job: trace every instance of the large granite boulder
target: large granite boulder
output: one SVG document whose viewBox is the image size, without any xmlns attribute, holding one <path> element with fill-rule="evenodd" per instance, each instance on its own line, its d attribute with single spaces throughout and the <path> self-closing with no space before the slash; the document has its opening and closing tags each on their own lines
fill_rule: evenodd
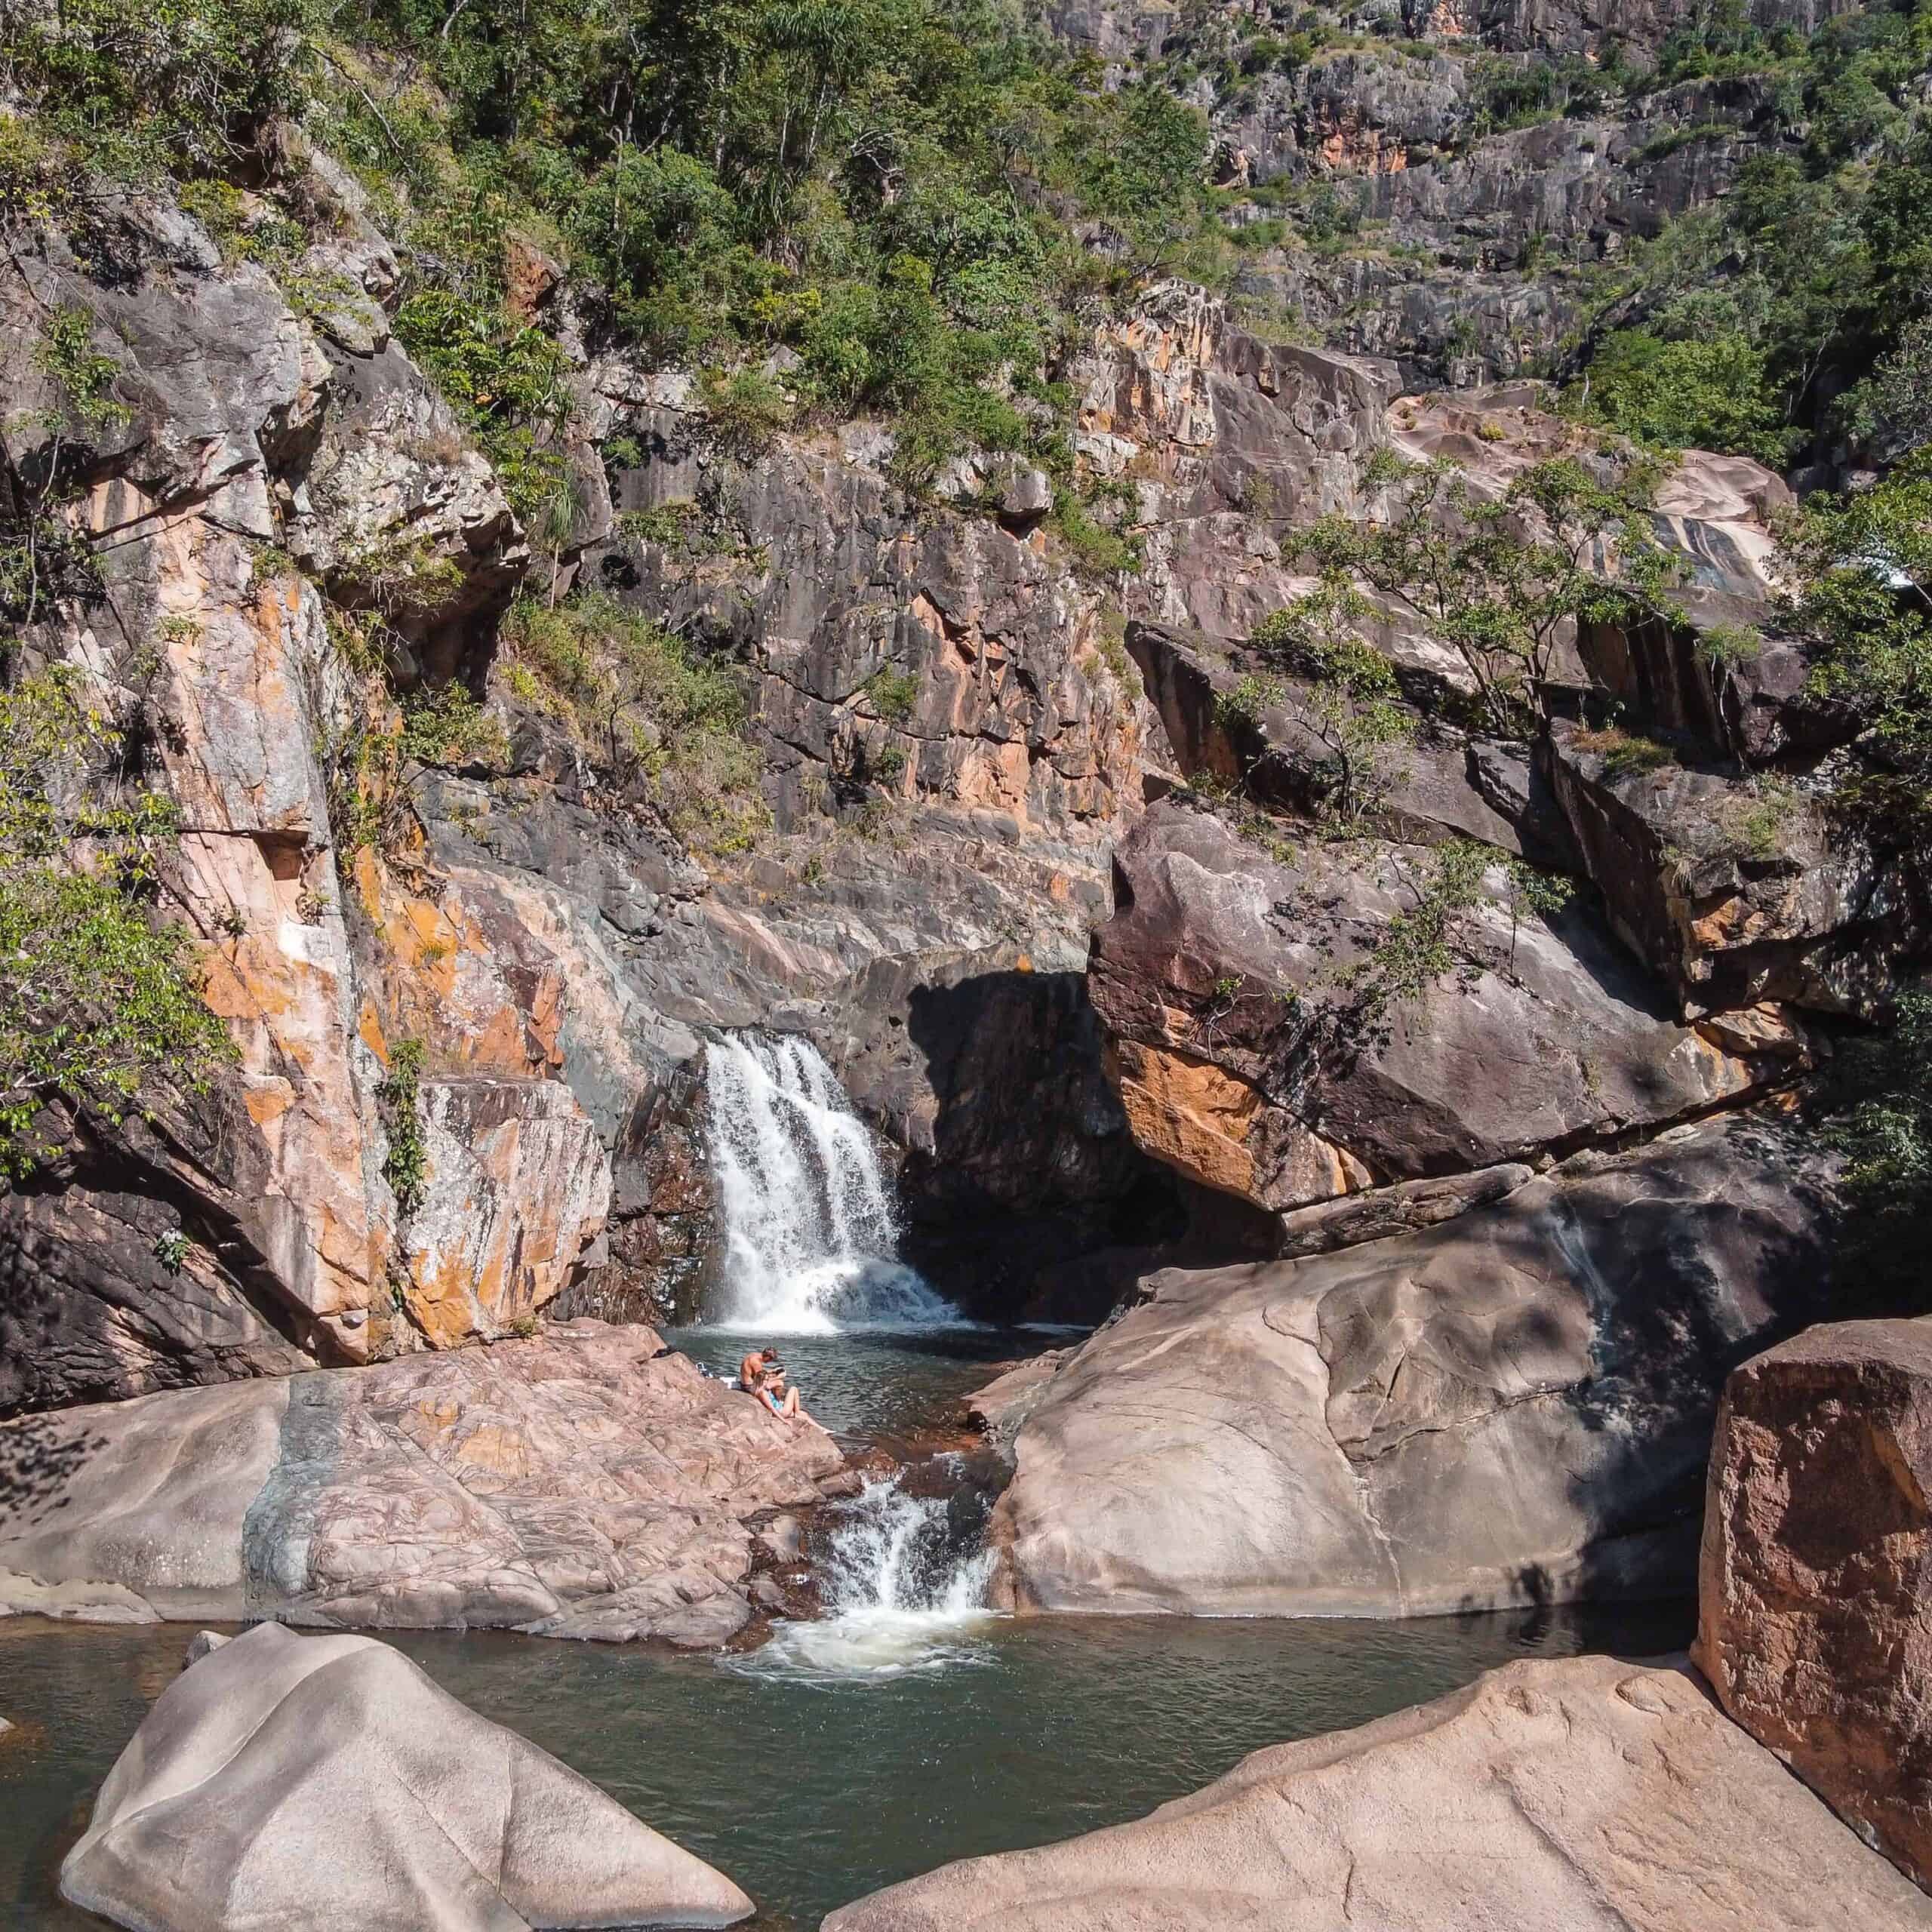
<svg viewBox="0 0 1932 1932">
<path fill-rule="evenodd" d="M 846 1906 L 826 1919 L 823 1932 L 1112 1932 L 1141 1926 L 1170 1932 L 1331 1932 L 1338 1926 L 1484 1932 L 1502 1927 L 1616 1932 L 1639 1926 L 1686 1932 L 1820 1932 L 1843 1924 L 1893 1932 L 1925 1924 L 1924 1898 L 1719 1712 L 1687 1672 L 1596 1657 L 1510 1663 L 1460 1692 L 1358 1728 L 1256 1752 L 1217 1782 L 1135 1821 L 1052 1845 L 954 1863 Z"/>
<path fill-rule="evenodd" d="M 1701 1032 L 1678 1023 L 1582 898 L 1548 915 L 1530 909 L 1500 860 L 1444 934 L 1447 967 L 1371 1010 L 1365 998 L 1379 953 L 1412 928 L 1434 862 L 1428 851 L 1370 840 L 1303 847 L 1271 857 L 1211 813 L 1167 800 L 1152 808 L 1115 852 L 1115 915 L 1095 936 L 1089 978 L 1129 1122 L 1143 1148 L 1202 1183 L 1279 1211 L 1392 1180 L 1473 1169 L 1669 1124 L 1790 1077 L 1803 1046 L 1779 1014 L 1761 1014 L 1756 1030 Z"/>
<path fill-rule="evenodd" d="M 1410 1615 L 1670 1592 L 1693 1576 L 1709 1435 L 1724 1374 L 1754 1350 L 1816 1317 L 1824 1306 L 1825 1174 L 1783 1128 L 1743 1119 L 1681 1129 L 1624 1156 L 1589 1155 L 1435 1227 L 1302 1259 L 1151 1277 L 1143 1302 L 1093 1336 L 1036 1394 L 1012 1447 L 1015 1472 L 990 1528 L 1010 1596 L 1020 1608 L 1207 1614 Z"/>
<path fill-rule="evenodd" d="M 588 1320 L 557 1326 L 539 1339 L 61 1411 L 0 1427 L 0 1609 L 39 1607 L 48 1586 L 64 1586 L 71 1614 L 85 1615 L 90 1596 L 124 1617 L 131 1595 L 163 1619 L 233 1620 L 254 1616 L 321 1627 L 511 1627 L 545 1635 L 619 1640 L 650 1636 L 696 1646 L 724 1641 L 748 1619 L 749 1518 L 762 1510 L 814 1502 L 844 1460 L 823 1430 L 775 1420 L 640 1327 L 609 1327 Z"/>
<path fill-rule="evenodd" d="M 1730 1715 L 1798 1774 L 1869 1841 L 1932 1890 L 1932 1320 L 1842 1322 L 1811 1329 L 1739 1367 L 1727 1382 L 1712 1457 L 1701 1569 L 1697 1660 Z"/>
<path fill-rule="evenodd" d="M 359 1932 L 535 1932 L 535 1928 L 634 1925 L 721 1927 L 749 1915 L 753 1902 L 721 1874 L 643 1824 L 616 1801 L 537 1746 L 467 1709 L 396 1651 L 366 1637 L 300 1637 L 265 1623 L 231 1641 L 205 1634 L 187 1669 L 164 1691 L 107 1777 L 87 1829 L 62 1864 L 60 1889 L 70 1903 L 144 1932 L 315 1932 L 352 1925 Z"/>
<path fill-rule="evenodd" d="M 1923 952 L 1926 934 L 1909 870 L 1858 829 L 1836 821 L 1820 790 L 1776 775 L 1741 776 L 1684 748 L 1613 728 L 1598 731 L 1558 724 L 1552 734 L 1549 756 L 1554 789 L 1616 931 L 1664 980 L 1690 1016 L 1782 1001 L 1833 1012 L 1868 1014 L 1888 997 L 1892 970 L 1900 957 Z"/>
</svg>

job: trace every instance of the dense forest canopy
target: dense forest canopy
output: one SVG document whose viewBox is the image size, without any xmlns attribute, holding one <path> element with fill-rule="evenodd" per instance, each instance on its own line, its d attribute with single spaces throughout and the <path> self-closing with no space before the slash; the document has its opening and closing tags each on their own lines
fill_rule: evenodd
<svg viewBox="0 0 1932 1932">
<path fill-rule="evenodd" d="M 794 411 L 894 412 L 912 477 L 968 446 L 1032 450 L 1065 472 L 1054 376 L 1072 341 L 1109 299 L 1161 272 L 1224 285 L 1254 235 L 1221 217 L 1233 194 L 1211 185 L 1208 120 L 1179 91 L 1239 90 L 1259 71 L 1294 69 L 1352 35 L 1314 9 L 1242 35 L 1214 59 L 1176 54 L 1126 76 L 1054 47 L 1034 23 L 989 0 L 737 0 L 697 5 L 543 0 L 85 0 L 56 9 L 10 6 L 4 48 L 14 95 L 38 112 L 8 123 L 0 185 L 16 210 L 72 193 L 63 149 L 109 176 L 246 178 L 245 152 L 274 116 L 291 115 L 360 174 L 409 251 L 413 292 L 459 297 L 405 316 L 405 334 L 446 361 L 504 347 L 512 331 L 500 314 L 506 233 L 525 232 L 595 288 L 601 321 L 660 357 L 716 370 L 720 403 L 754 433 Z M 1612 44 L 1595 63 L 1474 54 L 1476 108 L 1466 133 L 1595 112 L 1689 78 L 1756 74 L 1774 86 L 1779 140 L 1746 163 L 1733 193 L 1585 276 L 1595 321 L 1558 370 L 1606 421 L 1641 438 L 1795 460 L 1819 437 L 1851 437 L 1880 460 L 1896 460 L 1924 435 L 1927 276 L 1932 275 L 1932 140 L 1916 119 L 1932 51 L 1932 8 L 1875 6 L 1827 23 L 1808 40 L 1751 26 L 1738 0 L 1695 8 L 1646 68 Z M 1346 179 L 1277 189 L 1266 237 L 1333 245 L 1355 219 Z M 752 368 L 777 348 L 796 356 L 783 396 Z"/>
</svg>

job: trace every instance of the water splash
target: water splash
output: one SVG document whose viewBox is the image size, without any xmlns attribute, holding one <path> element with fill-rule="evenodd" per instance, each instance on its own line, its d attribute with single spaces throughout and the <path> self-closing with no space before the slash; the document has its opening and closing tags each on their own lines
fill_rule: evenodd
<svg viewBox="0 0 1932 1932">
<path fill-rule="evenodd" d="M 822 1683 L 884 1679 L 992 1661 L 986 1646 L 974 1640 L 996 1616 L 985 1603 L 994 1558 L 980 1546 L 976 1525 L 956 1525 L 947 1498 L 910 1496 L 896 1477 L 869 1483 L 860 1495 L 841 1507 L 821 1576 L 824 1617 L 815 1622 L 778 1623 L 768 1643 L 755 1652 L 724 1660 L 727 1667 L 744 1674 Z"/>
<path fill-rule="evenodd" d="M 808 1039 L 728 1037 L 706 1048 L 709 1106 L 709 1152 L 724 1226 L 723 1301 L 717 1325 L 768 1334 L 831 1334 L 854 1327 L 926 1328 L 959 1323 L 960 1312 L 894 1256 L 898 1233 L 891 1196 L 872 1137 L 851 1109 L 829 1067 Z"/>
</svg>

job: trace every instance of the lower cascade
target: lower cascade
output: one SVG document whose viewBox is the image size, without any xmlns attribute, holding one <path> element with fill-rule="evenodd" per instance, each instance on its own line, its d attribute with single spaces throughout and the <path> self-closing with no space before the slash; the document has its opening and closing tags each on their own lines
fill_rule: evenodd
<svg viewBox="0 0 1932 1932">
<path fill-rule="evenodd" d="M 994 1556 L 980 1546 L 978 1521 L 961 1521 L 953 1499 L 909 1494 L 896 1477 L 872 1482 L 839 1512 L 820 1570 L 824 1616 L 819 1621 L 780 1623 L 769 1642 L 755 1653 L 732 1660 L 731 1667 L 755 1675 L 776 1675 L 826 1681 L 897 1676 L 986 1660 L 970 1640 L 993 1615 L 985 1600 Z"/>
<path fill-rule="evenodd" d="M 894 1255 L 898 1234 L 893 1202 L 874 1142 L 818 1050 L 806 1038 L 730 1036 L 708 1047 L 709 1152 L 725 1238 L 719 1323 L 771 1334 L 829 1334 L 854 1327 L 924 1328 L 959 1322 L 959 1312 Z"/>
</svg>

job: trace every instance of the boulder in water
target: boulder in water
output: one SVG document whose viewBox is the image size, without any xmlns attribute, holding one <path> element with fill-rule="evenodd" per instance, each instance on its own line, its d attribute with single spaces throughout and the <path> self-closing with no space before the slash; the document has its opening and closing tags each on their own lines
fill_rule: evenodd
<svg viewBox="0 0 1932 1932">
<path fill-rule="evenodd" d="M 1829 1926 L 1900 1932 L 1927 1924 L 1924 1897 L 1720 1712 L 1687 1672 L 1593 1657 L 1516 1662 L 1447 1697 L 1354 1730 L 1257 1752 L 1217 1782 L 1136 1821 L 1052 1845 L 951 1864 L 843 1908 L 824 1921 L 823 1932 L 1331 1932 L 1343 1926 L 1432 1931 L 1623 1932 L 1638 1926 L 1695 1932 L 1822 1932 Z"/>
<path fill-rule="evenodd" d="M 524 1932 L 524 1928 L 634 1926 L 721 1927 L 749 1915 L 753 1901 L 722 1875 L 638 1820 L 617 1802 L 536 1746 L 467 1709 L 389 1645 L 361 1636 L 301 1637 L 269 1623 L 207 1648 L 162 1694 L 107 1777 L 88 1829 L 63 1863 L 60 1889 L 71 1903 L 147 1932 Z"/>
<path fill-rule="evenodd" d="M 534 1340 L 54 1412 L 0 1426 L 0 1611 L 47 1611 L 54 1590 L 69 1616 L 225 1620 L 260 1615 L 325 1627 L 513 1627 L 546 1635 L 706 1644 L 724 1641 L 746 1621 L 752 1516 L 818 1501 L 844 1459 L 826 1432 L 780 1421 L 660 1343 L 653 1330 L 583 1321 L 554 1327 Z"/>
<path fill-rule="evenodd" d="M 1691 1584 L 1710 1432 L 1724 1377 L 1740 1361 L 1824 1309 L 1829 1171 L 1780 1125 L 1743 1118 L 1680 1130 L 1627 1156 L 1590 1155 L 1437 1226 L 1328 1254 L 1150 1278 L 1149 1298 L 1091 1338 L 1038 1393 L 1013 1443 L 1016 1470 L 991 1530 L 1019 1605 L 1051 1610 L 1398 1616 L 1667 1593 Z"/>
</svg>

